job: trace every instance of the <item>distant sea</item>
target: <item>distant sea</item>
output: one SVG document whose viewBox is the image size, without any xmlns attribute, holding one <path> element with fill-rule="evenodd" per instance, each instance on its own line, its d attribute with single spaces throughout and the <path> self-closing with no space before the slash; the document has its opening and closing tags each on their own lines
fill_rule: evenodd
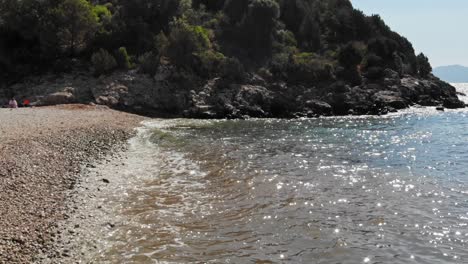
<svg viewBox="0 0 468 264">
<path fill-rule="evenodd" d="M 132 142 L 128 155 L 134 159 L 120 173 L 131 178 L 136 185 L 109 199 L 108 204 L 126 220 L 101 241 L 108 246 L 95 260 L 122 263 L 314 263 L 468 263 L 468 111 L 464 109 L 439 112 L 432 108 L 416 108 L 385 116 L 339 117 L 291 120 L 278 119 L 218 120 L 157 119 L 146 122 Z M 461 92 L 468 93 L 468 84 L 454 84 Z"/>
<path fill-rule="evenodd" d="M 468 104 L 468 83 L 452 83 L 453 86 L 456 87 L 457 91 L 462 93 L 466 95 L 467 96 L 459 96 L 461 100 L 462 100 Z"/>
</svg>

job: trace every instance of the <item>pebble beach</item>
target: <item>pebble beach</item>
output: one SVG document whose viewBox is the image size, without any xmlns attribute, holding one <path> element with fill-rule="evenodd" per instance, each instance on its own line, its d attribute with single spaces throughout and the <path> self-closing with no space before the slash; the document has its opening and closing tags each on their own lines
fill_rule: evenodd
<svg viewBox="0 0 468 264">
<path fill-rule="evenodd" d="M 60 236 L 59 223 L 73 215 L 73 209 L 70 204 L 68 193 L 75 188 L 83 169 L 87 166 L 125 149 L 127 140 L 134 134 L 134 128 L 138 126 L 143 118 L 135 115 L 118 112 L 102 106 L 74 105 L 48 107 L 12 109 L 0 109 L 0 263 L 41 263 L 45 259 L 55 258 L 57 254 L 67 254 L 67 252 L 58 252 L 53 248 Z"/>
</svg>

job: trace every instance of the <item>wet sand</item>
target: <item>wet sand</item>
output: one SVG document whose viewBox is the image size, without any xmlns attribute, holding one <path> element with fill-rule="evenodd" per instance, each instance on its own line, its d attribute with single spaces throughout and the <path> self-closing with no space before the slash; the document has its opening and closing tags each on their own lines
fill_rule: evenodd
<svg viewBox="0 0 468 264">
<path fill-rule="evenodd" d="M 60 243 L 60 238 L 65 230 L 60 227 L 61 223 L 74 216 L 73 192 L 85 168 L 95 166 L 96 162 L 107 162 L 113 154 L 121 152 L 126 146 L 126 142 L 134 134 L 134 130 L 144 118 L 112 110 L 101 106 L 68 105 L 50 107 L 19 109 L 0 109 L 0 263 L 10 263 L 51 262 L 55 258 L 66 256 L 70 253 L 57 247 Z"/>
</svg>

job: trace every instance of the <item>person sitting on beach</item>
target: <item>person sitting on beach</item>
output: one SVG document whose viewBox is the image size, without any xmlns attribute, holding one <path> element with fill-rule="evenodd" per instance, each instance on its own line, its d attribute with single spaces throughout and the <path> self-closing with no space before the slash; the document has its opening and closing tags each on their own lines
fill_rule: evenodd
<svg viewBox="0 0 468 264">
<path fill-rule="evenodd" d="M 30 100 L 26 99 L 24 99 L 22 105 L 24 107 L 30 107 Z"/>
<path fill-rule="evenodd" d="M 10 99 L 9 104 L 9 108 L 18 108 L 18 104 L 14 97 Z"/>
</svg>

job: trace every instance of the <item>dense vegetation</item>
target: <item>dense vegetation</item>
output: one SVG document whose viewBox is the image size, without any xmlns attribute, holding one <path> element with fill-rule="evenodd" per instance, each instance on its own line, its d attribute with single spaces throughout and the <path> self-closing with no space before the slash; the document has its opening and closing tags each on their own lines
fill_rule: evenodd
<svg viewBox="0 0 468 264">
<path fill-rule="evenodd" d="M 419 75 L 425 78 L 432 70 L 427 58 L 422 54 L 416 56 L 410 42 L 390 29 L 378 15 L 368 16 L 353 8 L 349 0 L 94 0 L 0 0 L 0 71 L 4 80 L 15 81 L 27 75 L 52 71 L 59 72 L 80 69 L 91 69 L 97 74 L 105 74 L 117 69 L 136 69 L 153 75 L 161 64 L 174 65 L 184 72 L 203 78 L 218 76 L 237 79 L 242 78 L 244 71 L 262 71 L 273 77 L 297 83 L 304 83 L 340 80 L 359 85 L 363 75 L 369 79 L 381 77 L 384 69 L 389 68 L 401 74 Z"/>
</svg>

